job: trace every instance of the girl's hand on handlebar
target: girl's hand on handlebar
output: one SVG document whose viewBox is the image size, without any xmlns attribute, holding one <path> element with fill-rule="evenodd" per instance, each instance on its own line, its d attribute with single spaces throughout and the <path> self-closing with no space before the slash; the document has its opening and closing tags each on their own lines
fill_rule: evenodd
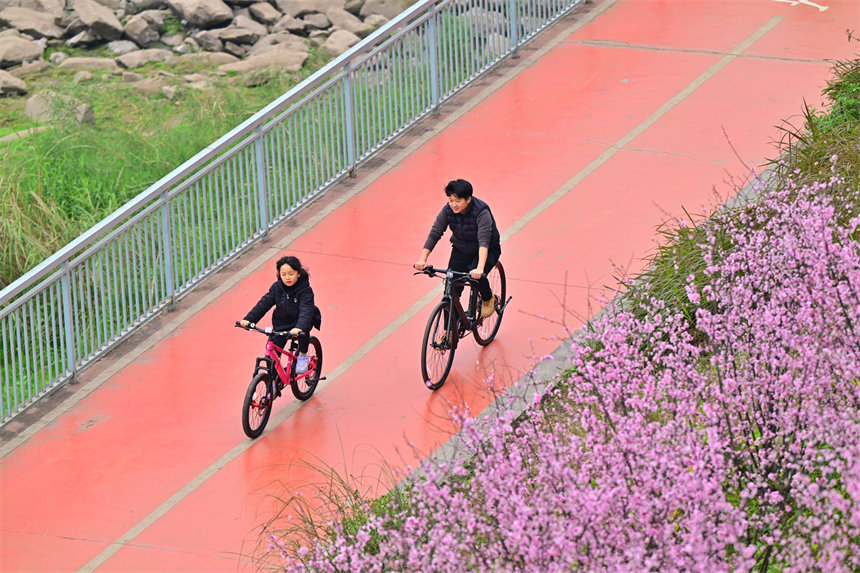
<svg viewBox="0 0 860 573">
<path fill-rule="evenodd" d="M 299 334 L 303 331 L 302 330 L 297 328 L 294 328 L 290 330 L 290 334 L 294 336 Z"/>
<path fill-rule="evenodd" d="M 238 324 L 242 327 L 247 328 L 250 324 L 251 323 L 247 320 L 243 320 L 245 319 L 238 321 Z"/>
</svg>

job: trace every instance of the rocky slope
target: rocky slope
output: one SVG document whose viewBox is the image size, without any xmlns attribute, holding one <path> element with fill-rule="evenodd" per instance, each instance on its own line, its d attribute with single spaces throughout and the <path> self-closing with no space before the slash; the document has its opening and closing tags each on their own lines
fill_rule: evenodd
<svg viewBox="0 0 860 573">
<path fill-rule="evenodd" d="M 122 74 L 125 81 L 142 82 L 140 89 L 158 92 L 170 87 L 160 83 L 157 77 L 145 78 L 131 71 L 150 62 L 201 59 L 216 66 L 219 72 L 245 72 L 266 69 L 297 71 L 305 64 L 312 46 L 324 48 L 334 56 L 342 53 L 411 4 L 409 0 L 5 0 L 0 0 L 0 97 L 29 97 L 25 77 L 55 66 L 78 71 L 84 75 L 94 73 Z M 93 49 L 105 47 L 114 57 L 75 57 L 67 54 L 63 47 Z M 35 120 L 34 110 L 51 106 L 35 101 L 27 111 Z M 191 76 L 187 81 L 192 88 L 201 85 L 200 78 Z M 87 110 L 81 110 L 80 120 L 87 121 Z"/>
</svg>

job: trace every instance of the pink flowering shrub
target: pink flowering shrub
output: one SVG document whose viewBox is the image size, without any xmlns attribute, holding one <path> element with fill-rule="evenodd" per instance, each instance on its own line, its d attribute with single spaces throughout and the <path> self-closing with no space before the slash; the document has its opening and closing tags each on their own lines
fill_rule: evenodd
<svg viewBox="0 0 860 573">
<path fill-rule="evenodd" d="M 695 325 L 660 301 L 640 293 L 635 314 L 619 304 L 572 346 L 569 374 L 519 418 L 511 411 L 484 424 L 462 415 L 462 435 L 470 455 L 469 463 L 439 463 L 423 468 L 427 478 L 414 486 L 411 504 L 391 512 L 368 511 L 366 523 L 348 530 L 340 523 L 330 523 L 331 536 L 286 557 L 287 571 L 736 571 L 859 571 L 860 565 L 860 248 L 857 241 L 858 218 L 839 225 L 829 198 L 843 184 L 835 178 L 815 185 L 766 193 L 760 204 L 713 220 L 700 247 L 705 261 L 704 280 L 689 279 L 685 292 L 695 308 Z M 717 234 L 736 246 L 729 253 L 717 250 Z"/>
<path fill-rule="evenodd" d="M 697 312 L 697 327 L 707 333 L 710 369 L 717 384 L 708 385 L 702 403 L 716 405 L 707 422 L 728 440 L 727 454 L 732 472 L 723 489 L 747 513 L 746 542 L 757 546 L 757 563 L 775 563 L 786 570 L 856 571 L 860 565 L 860 358 L 860 266 L 858 260 L 857 217 L 844 226 L 836 225 L 837 213 L 828 197 L 840 194 L 840 179 L 834 179 L 799 189 L 789 187 L 768 197 L 761 205 L 727 221 L 729 233 L 738 238 L 739 249 L 722 256 L 718 265 L 707 268 L 713 282 L 700 295 L 719 305 L 718 312 Z M 690 284 L 687 292 L 696 300 L 696 287 Z M 706 261 L 713 261 L 713 253 L 705 252 Z"/>
</svg>

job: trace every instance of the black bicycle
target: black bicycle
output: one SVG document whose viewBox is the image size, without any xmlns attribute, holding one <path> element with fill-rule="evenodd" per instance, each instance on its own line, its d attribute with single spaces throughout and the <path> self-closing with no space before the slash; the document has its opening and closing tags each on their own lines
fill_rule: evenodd
<svg viewBox="0 0 860 573">
<path fill-rule="evenodd" d="M 477 343 L 482 346 L 488 345 L 496 336 L 506 307 L 512 297 L 507 297 L 505 271 L 499 260 L 486 276 L 495 298 L 493 314 L 485 318 L 481 316 L 481 300 L 478 287 L 479 281 L 472 278 L 468 272 L 461 272 L 448 269 L 436 269 L 430 266 L 414 274 L 425 274 L 432 277 L 444 277 L 444 293 L 441 300 L 431 314 L 424 332 L 421 355 L 421 368 L 425 385 L 432 390 L 440 388 L 449 374 L 459 340 L 472 333 Z M 469 286 L 468 303 L 467 310 L 463 308 L 460 298 L 454 294 L 454 289 L 461 286 Z"/>
</svg>

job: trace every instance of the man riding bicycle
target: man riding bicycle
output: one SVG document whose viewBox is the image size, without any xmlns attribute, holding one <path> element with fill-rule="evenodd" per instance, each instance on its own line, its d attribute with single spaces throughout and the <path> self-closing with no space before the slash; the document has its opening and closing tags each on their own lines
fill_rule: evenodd
<svg viewBox="0 0 860 573">
<path fill-rule="evenodd" d="M 439 212 L 432 226 L 418 261 L 413 265 L 416 270 L 425 270 L 429 255 L 448 227 L 451 229 L 451 237 L 452 249 L 448 265 L 449 269 L 462 272 L 469 272 L 472 278 L 480 279 L 479 290 L 482 301 L 481 316 L 487 318 L 493 314 L 496 300 L 485 274 L 495 265 L 501 255 L 500 235 L 489 206 L 483 201 L 473 196 L 472 184 L 463 179 L 457 179 L 449 182 L 444 189 L 449 202 Z M 463 291 L 461 285 L 456 295 Z"/>
</svg>

